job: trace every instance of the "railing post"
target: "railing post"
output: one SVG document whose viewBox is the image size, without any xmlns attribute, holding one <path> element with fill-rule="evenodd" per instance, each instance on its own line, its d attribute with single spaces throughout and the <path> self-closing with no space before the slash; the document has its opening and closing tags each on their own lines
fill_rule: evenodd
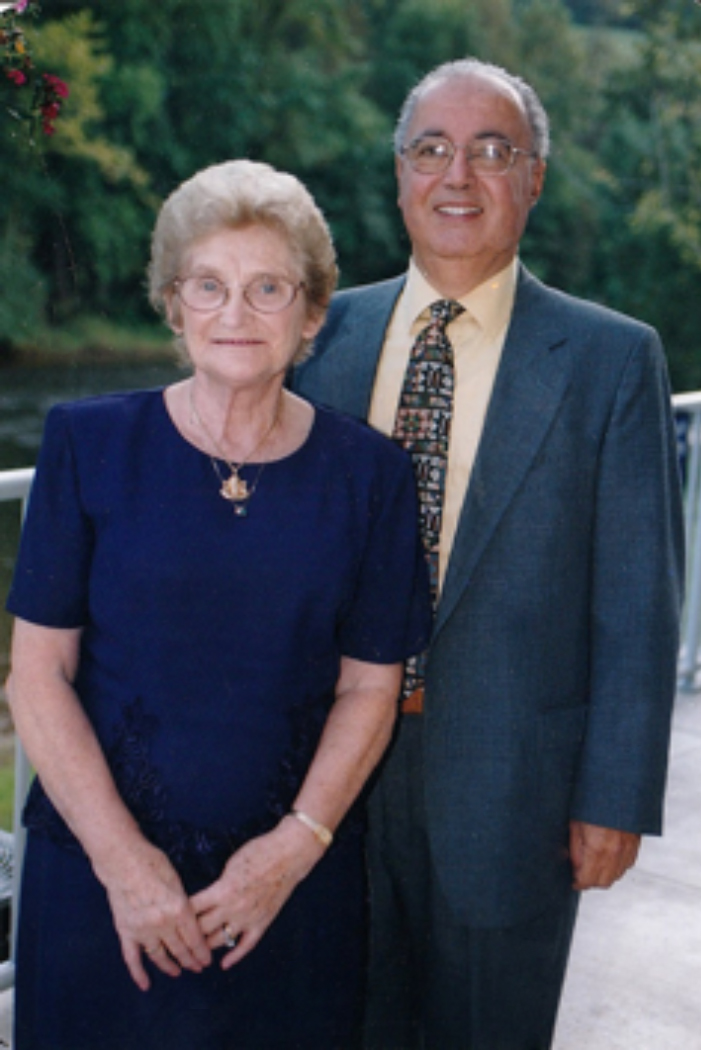
<svg viewBox="0 0 701 1050">
<path fill-rule="evenodd" d="M 673 401 L 675 409 L 689 414 L 690 418 L 686 439 L 686 473 L 684 489 L 685 517 L 685 527 L 687 550 L 686 594 L 678 670 L 678 687 L 683 692 L 695 692 L 698 686 L 699 650 L 701 646 L 701 393 L 676 395 Z"/>
<path fill-rule="evenodd" d="M 11 905 L 12 925 L 10 937 L 10 956 L 8 960 L 0 964 L 0 990 L 11 988 L 14 984 L 14 970 L 21 876 L 26 837 L 26 833 L 22 823 L 21 815 L 32 774 L 26 754 L 19 740 L 15 738 L 13 824 L 13 868 Z M 0 500 L 22 500 L 22 516 L 34 473 L 33 469 L 7 471 L 0 473 Z"/>
<path fill-rule="evenodd" d="M 693 584 L 701 579 L 701 530 L 698 510 L 701 467 L 701 415 L 695 412 L 688 430 L 688 441 L 687 481 L 685 495 L 685 519 L 687 543 L 687 589 L 679 672 L 679 687 L 685 691 L 693 691 L 696 683 L 699 643 L 701 639 L 701 586 Z"/>
</svg>

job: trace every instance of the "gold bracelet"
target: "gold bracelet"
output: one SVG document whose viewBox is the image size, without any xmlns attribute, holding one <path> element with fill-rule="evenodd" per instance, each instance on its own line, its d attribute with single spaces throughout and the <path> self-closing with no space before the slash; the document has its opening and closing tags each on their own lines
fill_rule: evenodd
<svg viewBox="0 0 701 1050">
<path fill-rule="evenodd" d="M 333 833 L 325 826 L 317 821 L 301 810 L 293 809 L 290 813 L 309 829 L 316 837 L 321 844 L 326 848 L 330 846 L 333 840 Z"/>
</svg>

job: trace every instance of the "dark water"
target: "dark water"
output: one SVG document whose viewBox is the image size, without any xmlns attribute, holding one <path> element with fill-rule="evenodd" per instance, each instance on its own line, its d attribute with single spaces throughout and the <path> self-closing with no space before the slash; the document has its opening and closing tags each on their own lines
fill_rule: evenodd
<svg viewBox="0 0 701 1050">
<path fill-rule="evenodd" d="M 125 364 L 71 365 L 44 367 L 16 367 L 0 369 L 0 471 L 34 466 L 47 411 L 54 403 L 107 392 L 165 385 L 183 376 L 176 365 L 147 363 Z M 4 604 L 11 577 L 19 531 L 19 502 L 0 503 L 0 682 L 4 677 L 7 665 L 7 652 L 10 627 L 9 618 L 4 612 Z"/>
<path fill-rule="evenodd" d="M 0 470 L 33 465 L 40 440 L 45 416 L 49 408 L 57 402 L 118 390 L 135 389 L 166 384 L 183 375 L 176 365 L 147 363 L 123 364 L 108 364 L 1 368 L 0 373 Z"/>
</svg>

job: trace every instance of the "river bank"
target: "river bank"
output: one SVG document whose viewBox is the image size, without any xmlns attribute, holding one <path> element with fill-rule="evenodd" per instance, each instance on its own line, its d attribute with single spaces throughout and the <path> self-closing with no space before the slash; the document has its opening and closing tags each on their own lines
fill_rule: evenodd
<svg viewBox="0 0 701 1050">
<path fill-rule="evenodd" d="M 5 368 L 54 366 L 75 367 L 99 363 L 110 365 L 120 362 L 137 364 L 147 362 L 173 360 L 172 336 L 164 324 L 155 320 L 147 324 L 118 325 L 102 316 L 84 315 L 55 327 L 42 326 L 33 330 L 30 336 L 21 337 L 10 344 L 0 344 L 0 375 Z"/>
</svg>

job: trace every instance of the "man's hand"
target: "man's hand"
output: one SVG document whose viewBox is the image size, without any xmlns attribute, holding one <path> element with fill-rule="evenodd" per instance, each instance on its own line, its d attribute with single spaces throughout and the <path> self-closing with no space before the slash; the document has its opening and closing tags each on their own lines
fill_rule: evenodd
<svg viewBox="0 0 701 1050">
<path fill-rule="evenodd" d="M 584 890 L 592 888 L 607 888 L 623 876 L 627 870 L 635 864 L 640 847 L 641 837 L 637 834 L 611 829 L 572 820 L 570 827 L 570 857 L 573 869 L 573 885 L 576 890 Z"/>
</svg>

